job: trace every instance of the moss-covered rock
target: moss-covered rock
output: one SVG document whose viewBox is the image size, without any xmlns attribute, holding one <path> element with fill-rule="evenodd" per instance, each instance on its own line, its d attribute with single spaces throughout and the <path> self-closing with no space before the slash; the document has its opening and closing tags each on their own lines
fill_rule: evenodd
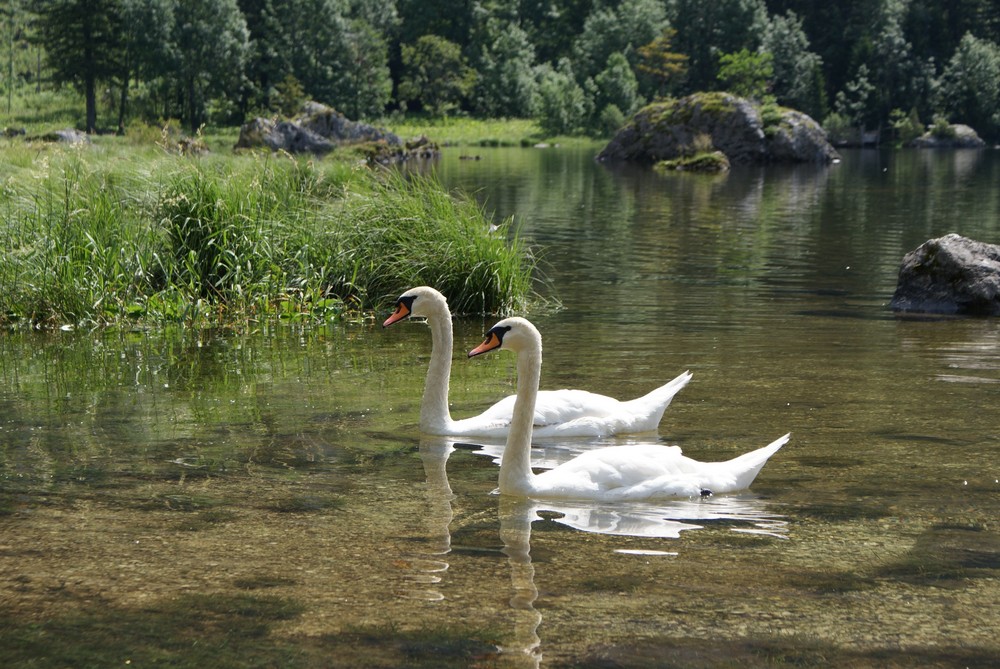
<svg viewBox="0 0 1000 669">
<path fill-rule="evenodd" d="M 696 148 L 703 137 L 709 137 L 712 148 L 723 153 L 732 164 L 762 164 L 776 162 L 806 162 L 827 163 L 840 159 L 819 124 L 804 113 L 770 104 L 763 105 L 725 92 L 695 93 L 684 98 L 657 102 L 640 109 L 599 154 L 600 161 L 629 161 L 649 164 L 691 156 L 700 151 Z"/>
<path fill-rule="evenodd" d="M 676 159 L 661 161 L 654 164 L 654 170 L 659 172 L 682 171 L 712 173 L 724 172 L 730 170 L 730 162 L 722 151 L 699 152 L 692 156 L 681 157 Z"/>
<path fill-rule="evenodd" d="M 986 144 L 970 126 L 959 124 L 947 124 L 941 129 L 934 127 L 906 145 L 918 148 L 984 148 Z"/>
</svg>

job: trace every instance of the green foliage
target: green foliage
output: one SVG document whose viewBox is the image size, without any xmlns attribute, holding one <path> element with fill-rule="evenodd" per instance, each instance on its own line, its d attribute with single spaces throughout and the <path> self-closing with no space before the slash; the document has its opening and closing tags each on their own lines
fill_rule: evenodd
<svg viewBox="0 0 1000 669">
<path fill-rule="evenodd" d="M 282 81 L 275 86 L 275 91 L 271 98 L 274 109 L 284 116 L 291 117 L 302 108 L 303 103 L 308 100 L 303 87 L 293 74 L 288 73 Z"/>
<path fill-rule="evenodd" d="M 636 68 L 654 82 L 653 92 L 658 97 L 662 97 L 672 88 L 676 88 L 684 79 L 687 69 L 688 55 L 671 51 L 671 44 L 677 31 L 672 28 L 665 28 L 662 33 L 651 42 L 639 47 L 637 51 L 639 58 Z"/>
<path fill-rule="evenodd" d="M 0 260 L 0 322 L 48 326 L 110 323 L 125 320 L 178 321 L 196 324 L 270 318 L 322 320 L 349 310 L 381 309 L 405 287 L 423 282 L 447 288 L 457 307 L 468 311 L 505 313 L 523 307 L 531 291 L 532 262 L 528 251 L 507 224 L 492 232 L 489 219 L 474 202 L 445 193 L 438 184 L 424 179 L 384 178 L 333 159 L 324 163 L 250 156 L 199 160 L 135 149 L 120 149 L 111 156 L 75 151 L 55 151 L 36 161 L 30 153 L 9 149 L 4 154 L 6 188 L 0 195 L 0 212 L 5 223 L 0 233 L 7 252 Z"/>
<path fill-rule="evenodd" d="M 184 99 L 185 115 L 192 133 L 208 120 L 208 109 L 213 99 L 233 101 L 238 100 L 243 78 L 242 73 L 249 51 L 249 36 L 245 20 L 235 0 L 188 0 L 177 4 L 175 10 L 175 45 L 177 57 L 178 83 L 176 90 Z M 221 109 L 234 109 L 234 106 L 216 105 Z M 220 121 L 232 121 L 224 117 L 213 120 Z"/>
<path fill-rule="evenodd" d="M 764 0 L 626 0 L 617 3 L 569 0 L 530 3 L 464 2 L 457 0 L 70 0 L 11 0 L 2 24 L 5 71 L 0 72 L 0 91 L 6 94 L 8 126 L 22 119 L 54 124 L 41 116 L 55 87 L 77 87 L 80 110 L 59 117 L 80 128 L 125 128 L 132 120 L 154 125 L 164 118 L 179 118 L 192 131 L 204 124 L 237 125 L 253 115 L 296 109 L 291 100 L 313 99 L 339 109 L 352 118 L 377 118 L 387 112 L 395 89 L 397 112 L 420 111 L 441 115 L 470 112 L 489 117 L 576 117 L 577 111 L 554 113 L 551 73 L 571 71 L 584 100 L 566 86 L 568 107 L 585 107 L 584 121 L 549 123 L 578 132 L 604 132 L 613 106 L 627 116 L 630 105 L 597 80 L 612 67 L 611 55 L 622 54 L 637 85 L 636 100 L 715 89 L 721 79 L 731 89 L 754 98 L 768 91 L 781 103 L 821 119 L 832 109 L 860 129 L 887 126 L 893 109 L 915 109 L 922 119 L 941 112 L 972 126 L 989 140 L 1000 137 L 994 53 L 1000 46 L 1000 18 L 990 0 L 881 0 L 876 3 L 794 3 L 769 3 Z M 773 75 L 762 74 L 753 54 L 771 54 Z M 543 84 L 548 88 L 547 110 L 539 109 Z M 286 88 L 294 80 L 302 90 Z"/>
<path fill-rule="evenodd" d="M 485 143 L 501 146 L 516 146 L 534 143 L 543 137 L 543 133 L 538 123 L 530 119 L 474 119 L 463 117 L 437 118 L 424 115 L 411 114 L 403 118 L 393 118 L 385 120 L 385 125 L 401 137 L 432 137 L 441 144 L 468 146 L 481 145 Z"/>
<path fill-rule="evenodd" d="M 116 59 L 122 45 L 123 28 L 117 0 L 53 0 L 39 5 L 39 29 L 41 38 L 47 47 L 47 61 L 55 82 L 74 85 L 85 97 L 86 111 L 85 129 L 90 133 L 97 129 L 97 81 L 110 78 L 116 69 Z"/>
<path fill-rule="evenodd" d="M 977 38 L 970 33 L 962 38 L 958 48 L 942 73 L 939 93 L 941 110 L 956 122 L 968 124 L 982 134 L 993 136 L 1000 134 L 1000 46 Z"/>
<path fill-rule="evenodd" d="M 639 61 L 636 49 L 655 40 L 668 27 L 664 4 L 656 0 L 625 0 L 615 6 L 596 3 L 595 9 L 587 16 L 582 29 L 574 44 L 572 56 L 573 67 L 580 83 L 588 78 L 592 78 L 607 67 L 613 53 L 628 54 L 630 67 Z"/>
<path fill-rule="evenodd" d="M 855 142 L 860 139 L 857 128 L 848 118 L 837 112 L 831 112 L 822 122 L 822 126 L 827 135 L 829 141 L 835 145 L 840 145 Z"/>
<path fill-rule="evenodd" d="M 924 63 L 914 54 L 912 44 L 906 39 L 903 24 L 909 3 L 904 0 L 883 0 L 879 9 L 872 46 L 872 55 L 868 60 L 871 78 L 874 88 L 868 102 L 869 116 L 873 121 L 887 119 L 892 110 L 903 104 L 916 105 L 931 98 L 931 83 L 934 67 L 933 63 Z"/>
<path fill-rule="evenodd" d="M 638 95 L 638 84 L 635 76 L 624 54 L 615 52 L 609 57 L 606 68 L 599 73 L 594 79 L 596 90 L 594 97 L 595 108 L 603 111 L 613 105 L 625 115 L 631 115 L 643 102 Z"/>
<path fill-rule="evenodd" d="M 780 103 L 803 111 L 816 118 L 822 118 L 825 112 L 826 103 L 822 83 L 822 60 L 819 55 L 811 51 L 809 40 L 803 28 L 801 19 L 793 12 L 789 11 L 783 16 L 772 17 L 768 22 L 762 43 L 762 50 L 772 55 L 773 72 L 772 91 Z"/>
<path fill-rule="evenodd" d="M 504 117 L 529 118 L 533 116 L 537 103 L 538 83 L 535 74 L 535 60 L 534 49 L 528 40 L 527 33 L 514 23 L 503 23 L 492 19 L 486 26 L 487 41 L 481 48 L 476 67 L 478 74 L 474 96 L 474 107 L 478 114 L 488 117 Z"/>
<path fill-rule="evenodd" d="M 595 129 L 598 134 L 606 137 L 614 135 L 626 122 L 626 116 L 615 104 L 609 104 L 602 109 L 597 120 L 597 125 Z"/>
<path fill-rule="evenodd" d="M 772 97 L 765 97 L 760 106 L 760 111 L 762 128 L 766 136 L 773 137 L 783 121 L 784 113 L 782 109 Z"/>
<path fill-rule="evenodd" d="M 767 10 L 763 0 L 715 0 L 708 2 L 701 0 L 675 0 L 669 5 L 668 18 L 670 24 L 677 32 L 673 48 L 688 56 L 687 91 L 709 90 L 715 87 L 718 76 L 720 53 L 736 53 L 742 50 L 757 51 L 767 22 Z"/>
<path fill-rule="evenodd" d="M 369 195 L 347 199 L 343 216 L 347 222 L 336 231 L 336 252 L 322 263 L 338 270 L 327 273 L 327 282 L 335 293 L 349 296 L 370 307 L 385 305 L 401 292 L 401 286 L 432 285 L 449 295 L 449 304 L 456 313 L 510 313 L 524 308 L 531 289 L 531 259 L 528 251 L 507 220 L 493 231 L 485 214 L 474 201 L 446 192 L 432 180 L 414 176 L 407 178 L 393 172 L 388 178 L 374 183 Z"/>
<path fill-rule="evenodd" d="M 388 65 L 388 46 L 381 34 L 366 21 L 356 20 L 351 22 L 348 32 L 341 90 L 332 102 L 351 119 L 376 118 L 380 115 L 391 98 L 392 90 L 392 82 Z"/>
<path fill-rule="evenodd" d="M 848 84 L 843 91 L 838 92 L 835 105 L 835 110 L 838 117 L 845 119 L 848 124 L 856 128 L 862 129 L 868 116 L 868 100 L 874 91 L 874 87 L 869 78 L 869 72 L 867 66 L 863 64 L 858 67 L 855 79 Z"/>
<path fill-rule="evenodd" d="M 948 121 L 947 117 L 941 116 L 936 116 L 933 121 L 930 131 L 931 135 L 940 139 L 954 139 L 956 136 L 956 132 L 952 124 Z"/>
<path fill-rule="evenodd" d="M 591 117 L 587 124 L 588 132 L 595 136 L 602 137 L 612 136 L 624 123 L 627 117 L 632 115 L 644 102 L 638 95 L 638 83 L 625 55 L 621 53 L 613 53 L 608 60 L 607 67 L 592 80 L 587 79 L 585 91 L 586 96 L 592 100 Z"/>
<path fill-rule="evenodd" d="M 754 53 L 742 48 L 739 52 L 728 54 L 723 54 L 719 59 L 720 66 L 718 78 L 723 87 L 739 96 L 761 101 L 769 90 L 774 77 L 773 62 L 773 57 L 770 53 L 762 52 Z"/>
<path fill-rule="evenodd" d="M 890 115 L 890 119 L 897 141 L 903 144 L 911 142 L 924 134 L 924 125 L 921 121 L 916 108 L 912 108 L 908 114 L 896 108 Z"/>
<path fill-rule="evenodd" d="M 654 170 L 661 173 L 677 171 L 705 173 L 714 173 L 725 172 L 730 169 L 730 163 L 725 154 L 720 151 L 707 151 L 695 153 L 689 156 L 685 156 L 675 159 L 660 161 L 653 166 Z"/>
<path fill-rule="evenodd" d="M 428 113 L 443 116 L 457 109 L 463 99 L 467 97 L 475 84 L 476 74 L 467 64 L 458 45 L 435 35 L 423 35 L 415 43 L 402 45 L 402 63 L 405 72 L 399 86 L 400 101 L 416 102 Z"/>
<path fill-rule="evenodd" d="M 571 134 L 579 132 L 584 128 L 591 111 L 591 102 L 580 85 L 576 82 L 570 61 L 562 60 L 558 69 L 544 68 L 542 72 L 539 90 L 539 113 L 538 120 L 543 132 L 550 135 Z"/>
</svg>

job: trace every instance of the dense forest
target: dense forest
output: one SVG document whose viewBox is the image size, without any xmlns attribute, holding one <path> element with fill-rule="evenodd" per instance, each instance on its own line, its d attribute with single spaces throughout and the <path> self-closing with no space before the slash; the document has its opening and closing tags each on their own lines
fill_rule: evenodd
<svg viewBox="0 0 1000 669">
<path fill-rule="evenodd" d="M 866 131 L 888 138 L 916 132 L 932 122 L 966 123 L 990 140 L 1000 140 L 1000 0 L 436 0 L 7 0 L 3 15 L 2 107 L 8 117 L 31 97 L 72 86 L 82 96 L 81 125 L 88 131 L 123 130 L 131 123 L 179 119 L 188 127 L 237 125 L 250 116 L 293 113 L 306 98 L 323 102 L 356 119 L 382 119 L 397 114 L 536 119 L 546 133 L 608 135 L 646 101 L 702 90 L 727 90 L 806 111 L 831 132 Z"/>
</svg>

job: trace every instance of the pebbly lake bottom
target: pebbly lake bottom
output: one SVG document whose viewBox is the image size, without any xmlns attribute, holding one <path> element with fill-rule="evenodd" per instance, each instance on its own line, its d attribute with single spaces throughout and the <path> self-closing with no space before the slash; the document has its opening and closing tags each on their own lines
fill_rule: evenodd
<svg viewBox="0 0 1000 669">
<path fill-rule="evenodd" d="M 630 369 L 601 389 L 622 397 L 691 363 L 696 378 L 668 410 L 658 434 L 538 446 L 535 463 L 551 464 L 585 448 L 647 440 L 680 443 L 693 458 L 722 459 L 769 442 L 786 425 L 794 435 L 745 494 L 631 505 L 543 504 L 495 496 L 497 446 L 421 437 L 415 424 L 429 345 L 424 327 L 388 333 L 363 325 L 231 333 L 199 332 L 9 335 L 0 351 L 2 430 L 0 509 L 0 660 L 5 666 L 470 667 L 990 666 L 999 653 L 1000 601 L 996 435 L 988 405 L 971 406 L 995 372 L 995 349 L 963 359 L 955 341 L 992 341 L 994 326 L 969 320 L 929 335 L 922 324 L 905 330 L 904 364 L 936 384 L 894 383 L 874 365 L 862 372 L 893 400 L 861 412 L 869 393 L 848 365 L 820 369 L 822 392 L 801 386 L 813 344 L 781 351 L 801 377 L 780 384 L 766 354 L 730 359 L 724 376 L 712 355 L 674 331 L 676 350 L 648 369 Z M 456 363 L 452 382 L 453 412 L 465 416 L 512 388 L 510 359 Z M 938 418 L 891 417 L 933 395 L 964 433 Z M 851 323 L 810 319 L 840 349 L 851 350 Z M 478 339 L 482 323 L 459 323 L 456 348 Z M 552 371 L 568 368 L 567 346 L 552 345 Z M 894 368 L 897 354 L 883 351 L 883 366 Z M 581 377 L 575 385 L 595 387 L 601 380 Z"/>
<path fill-rule="evenodd" d="M 745 532 L 758 519 L 708 518 L 673 540 L 584 532 L 560 523 L 558 513 L 489 495 L 491 467 L 475 454 L 459 450 L 448 459 L 467 475 L 453 489 L 432 470 L 445 449 L 425 444 L 396 455 L 419 475 L 418 454 L 430 468 L 424 482 L 387 463 L 357 463 L 349 491 L 341 489 L 335 469 L 292 482 L 277 475 L 201 476 L 115 483 L 119 489 L 65 490 L 59 499 L 26 500 L 4 520 L 4 652 L 7 666 L 91 666 L 168 664 L 186 666 L 523 666 L 721 666 L 987 666 L 996 657 L 997 545 L 986 514 L 943 522 L 936 508 L 919 509 L 903 500 L 859 506 L 783 493 L 774 478 L 751 496 L 749 506 L 785 520 L 779 531 Z M 723 499 L 692 503 L 712 508 Z M 660 503 L 658 511 L 669 516 L 671 504 Z"/>
</svg>

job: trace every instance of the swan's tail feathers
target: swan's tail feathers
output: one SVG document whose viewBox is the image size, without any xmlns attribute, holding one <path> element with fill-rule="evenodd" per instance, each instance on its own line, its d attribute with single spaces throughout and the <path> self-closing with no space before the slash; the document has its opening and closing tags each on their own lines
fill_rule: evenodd
<svg viewBox="0 0 1000 669">
<path fill-rule="evenodd" d="M 749 487 L 770 457 L 789 441 L 790 433 L 788 433 L 764 447 L 744 454 L 725 462 L 726 467 L 736 475 L 734 490 L 741 490 Z"/>
<path fill-rule="evenodd" d="M 674 396 L 685 387 L 692 377 L 691 371 L 686 371 L 669 382 L 628 403 L 638 406 L 649 407 L 652 411 L 650 417 L 652 424 L 648 429 L 655 429 Z"/>
</svg>

